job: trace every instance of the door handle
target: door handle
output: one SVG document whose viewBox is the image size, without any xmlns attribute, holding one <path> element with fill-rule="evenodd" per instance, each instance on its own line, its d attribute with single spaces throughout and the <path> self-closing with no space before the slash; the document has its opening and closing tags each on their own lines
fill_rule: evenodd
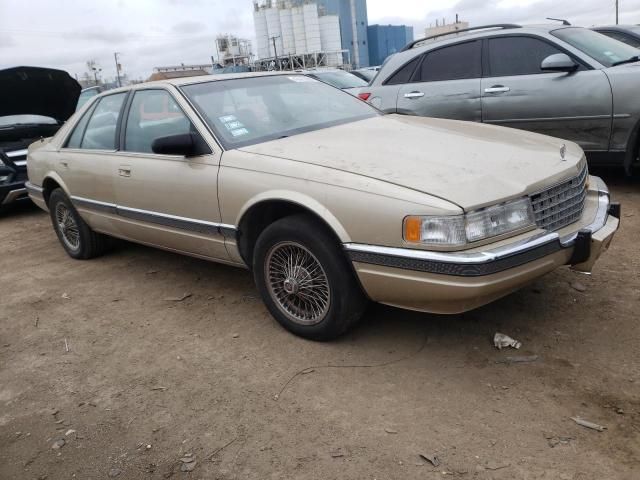
<svg viewBox="0 0 640 480">
<path fill-rule="evenodd" d="M 411 99 L 424 97 L 425 93 L 417 91 L 413 91 L 413 92 L 406 93 L 404 94 L 404 98 Z"/>
<path fill-rule="evenodd" d="M 122 166 L 123 167 L 119 167 L 118 172 L 119 176 L 126 177 L 130 177 L 131 175 L 131 169 L 130 167 Z"/>
<path fill-rule="evenodd" d="M 485 93 L 500 93 L 509 92 L 510 88 L 506 86 L 500 85 L 494 85 L 494 86 L 487 88 L 483 89 Z"/>
</svg>

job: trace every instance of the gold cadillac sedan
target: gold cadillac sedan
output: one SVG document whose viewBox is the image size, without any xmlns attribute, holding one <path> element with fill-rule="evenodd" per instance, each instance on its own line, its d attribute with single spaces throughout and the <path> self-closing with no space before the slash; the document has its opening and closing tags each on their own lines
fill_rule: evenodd
<svg viewBox="0 0 640 480">
<path fill-rule="evenodd" d="M 584 153 L 576 144 L 518 130 L 447 120 L 383 114 L 349 94 L 299 73 L 212 76 L 148 83 L 106 92 L 91 100 L 51 138 L 31 144 L 28 153 L 29 194 L 35 203 L 50 213 L 54 229 L 65 251 L 75 259 L 88 259 L 101 254 L 109 236 L 250 269 L 262 298 L 275 319 L 291 332 L 310 339 L 327 340 L 342 334 L 360 318 L 368 300 L 425 312 L 458 313 L 486 304 L 563 265 L 588 272 L 618 229 L 619 205 L 611 203 L 604 181 L 588 174 Z"/>
</svg>

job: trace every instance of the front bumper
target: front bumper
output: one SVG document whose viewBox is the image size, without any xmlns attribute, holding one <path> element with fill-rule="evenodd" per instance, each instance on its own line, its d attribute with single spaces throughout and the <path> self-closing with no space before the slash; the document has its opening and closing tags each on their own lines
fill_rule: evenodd
<svg viewBox="0 0 640 480">
<path fill-rule="evenodd" d="M 26 160 L 21 157 L 26 154 L 26 150 L 22 150 L 6 153 L 0 149 L 0 206 L 4 206 L 20 200 L 26 200 L 29 198 L 25 187 L 25 183 L 27 178 Z"/>
<path fill-rule="evenodd" d="M 607 249 L 619 224 L 619 205 L 611 204 L 608 189 L 601 179 L 592 176 L 593 189 L 590 193 L 593 198 L 595 213 L 589 223 L 577 222 L 572 231 L 550 232 L 541 231 L 511 243 L 504 243 L 497 247 L 488 246 L 469 252 L 440 252 L 349 243 L 344 247 L 353 263 L 363 287 L 372 300 L 405 308 L 438 313 L 458 313 L 472 309 L 504 296 L 540 276 L 562 265 L 568 264 L 581 271 L 590 271 L 600 254 Z"/>
</svg>

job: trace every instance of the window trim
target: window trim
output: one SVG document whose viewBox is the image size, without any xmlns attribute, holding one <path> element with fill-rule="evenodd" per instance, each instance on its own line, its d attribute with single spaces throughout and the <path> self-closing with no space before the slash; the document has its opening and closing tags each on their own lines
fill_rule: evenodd
<svg viewBox="0 0 640 480">
<path fill-rule="evenodd" d="M 66 150 L 89 152 L 110 152 L 119 151 L 119 143 L 118 141 L 119 127 L 121 123 L 123 110 L 127 102 L 130 95 L 130 90 L 125 91 L 119 91 L 102 95 L 95 96 L 93 101 L 78 121 L 74 124 L 64 142 L 62 148 Z M 97 107 L 103 99 L 107 97 L 121 94 L 125 94 L 125 97 L 120 108 L 119 116 L 116 125 L 114 140 L 115 149 L 88 149 L 81 146 L 89 124 L 92 118 L 89 118 L 83 130 L 80 142 L 80 147 L 67 147 L 68 143 L 75 129 L 87 113 L 92 117 Z"/>
<path fill-rule="evenodd" d="M 87 107 L 85 111 L 71 127 L 66 134 L 64 139 L 61 144 L 61 148 L 64 149 L 79 150 L 79 147 L 67 147 L 76 129 L 86 116 L 91 116 L 96 107 L 99 102 L 95 100 L 99 96 L 95 96 L 87 102 Z M 80 139 L 80 145 L 81 145 L 90 117 L 84 127 Z"/>
<path fill-rule="evenodd" d="M 417 66 L 411 76 L 409 82 L 406 84 L 415 83 L 422 83 L 445 82 L 463 80 L 474 80 L 483 78 L 484 73 L 483 56 L 483 44 L 482 39 L 472 39 L 469 40 L 458 42 L 454 44 L 445 45 L 423 53 Z M 432 80 L 428 80 L 416 79 L 416 77 L 421 71 L 422 65 L 429 54 L 447 48 L 462 45 L 468 43 L 476 43 L 480 54 L 480 75 L 477 77 L 454 79 Z"/>
<path fill-rule="evenodd" d="M 391 84 L 391 86 L 398 85 L 403 85 L 411 83 L 430 83 L 434 81 L 418 82 L 414 81 L 415 76 L 419 69 L 420 69 L 425 57 L 430 53 L 446 48 L 468 43 L 476 42 L 480 44 L 481 54 L 481 77 L 474 77 L 471 79 L 479 78 L 483 78 L 484 74 L 484 65 L 482 61 L 482 57 L 484 49 L 483 38 L 476 38 L 470 39 L 466 38 L 455 42 L 441 45 L 429 50 L 426 50 L 419 54 L 412 57 L 395 70 L 382 82 L 383 86 L 388 85 L 388 81 L 406 66 L 417 58 L 418 62 L 409 78 L 409 81 L 405 83 Z M 455 81 L 453 80 L 437 80 L 440 81 Z M 470 80 L 468 79 L 458 79 L 461 80 Z"/>
<path fill-rule="evenodd" d="M 159 154 L 152 152 L 138 152 L 125 150 L 126 128 L 128 123 L 130 110 L 135 96 L 138 92 L 155 91 L 164 91 L 175 103 L 185 117 L 193 127 L 204 144 L 208 147 L 209 151 L 198 156 L 212 155 L 214 150 L 188 114 L 184 110 L 176 98 L 169 89 L 159 86 L 153 86 L 151 87 L 137 88 L 129 91 L 130 94 L 127 99 L 125 112 L 120 121 L 120 129 L 118 133 L 118 151 L 130 155 L 153 156 L 161 158 L 175 158 L 177 155 Z"/>
<path fill-rule="evenodd" d="M 590 65 L 565 48 L 561 45 L 556 43 L 545 37 L 533 34 L 525 33 L 518 34 L 516 33 L 511 33 L 509 34 L 488 36 L 483 38 L 484 42 L 483 48 L 483 52 L 486 51 L 486 65 L 483 64 L 483 78 L 498 78 L 519 76 L 532 75 L 547 75 L 558 74 L 558 72 L 550 72 L 528 73 L 505 75 L 494 75 L 491 70 L 490 55 L 491 55 L 490 46 L 490 40 L 506 38 L 532 38 L 543 42 L 555 48 L 559 53 L 563 53 L 567 55 L 581 67 L 583 67 L 587 70 L 592 70 L 595 68 Z M 584 70 L 579 68 L 570 74 L 574 74 Z"/>
</svg>

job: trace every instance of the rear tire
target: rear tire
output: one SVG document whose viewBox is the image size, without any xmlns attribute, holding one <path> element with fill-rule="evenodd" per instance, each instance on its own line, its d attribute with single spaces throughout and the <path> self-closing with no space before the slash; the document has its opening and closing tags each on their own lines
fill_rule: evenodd
<svg viewBox="0 0 640 480">
<path fill-rule="evenodd" d="M 93 231 L 80 216 L 70 200 L 62 189 L 56 188 L 50 195 L 48 205 L 53 227 L 63 248 L 64 248 L 68 255 L 75 259 L 89 259 L 102 255 L 106 248 L 106 237 Z"/>
<path fill-rule="evenodd" d="M 366 307 L 367 301 L 347 260 L 336 241 L 326 228 L 309 215 L 294 215 L 277 221 L 267 227 L 258 238 L 254 251 L 253 264 L 254 278 L 258 289 L 269 311 L 282 326 L 294 334 L 311 340 L 324 341 L 333 339 L 343 334 L 359 320 Z"/>
</svg>

